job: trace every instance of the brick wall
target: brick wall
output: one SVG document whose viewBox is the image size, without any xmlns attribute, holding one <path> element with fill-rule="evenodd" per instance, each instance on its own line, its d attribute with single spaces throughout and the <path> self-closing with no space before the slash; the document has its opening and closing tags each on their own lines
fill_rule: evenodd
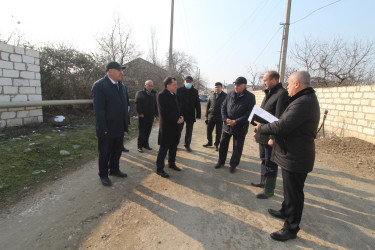
<svg viewBox="0 0 375 250">
<path fill-rule="evenodd" d="M 328 108 L 328 114 L 325 123 L 325 131 L 328 133 L 332 133 L 342 137 L 355 137 L 375 144 L 375 85 L 366 85 L 364 86 L 351 86 L 345 87 L 319 88 L 315 89 L 317 94 L 321 109 L 321 116 L 320 125 L 323 118 L 324 110 Z M 256 96 L 256 102 L 259 107 L 265 94 L 261 91 L 255 91 L 253 92 Z"/>
<path fill-rule="evenodd" d="M 0 103 L 35 101 L 42 101 L 40 76 L 39 55 L 38 51 L 6 44 L 0 43 Z M 43 115 L 41 107 L 30 107 L 26 108 L 16 108 L 0 109 L 0 128 L 24 125 L 34 123 L 38 123 L 43 122 Z"/>
</svg>

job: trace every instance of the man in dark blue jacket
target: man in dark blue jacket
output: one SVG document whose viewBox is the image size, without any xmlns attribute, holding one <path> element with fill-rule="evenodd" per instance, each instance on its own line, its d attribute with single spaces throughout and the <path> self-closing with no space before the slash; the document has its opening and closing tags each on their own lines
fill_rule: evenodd
<svg viewBox="0 0 375 250">
<path fill-rule="evenodd" d="M 314 90 L 310 86 L 310 74 L 305 71 L 300 71 L 292 74 L 288 80 L 288 86 L 289 104 L 277 122 L 266 124 L 258 124 L 255 129 L 262 134 L 275 136 L 275 140 L 273 160 L 281 167 L 283 180 L 284 198 L 280 210 L 267 209 L 272 216 L 285 220 L 284 225 L 280 231 L 275 232 L 270 235 L 274 240 L 283 241 L 296 238 L 298 232 L 300 228 L 299 225 L 301 221 L 304 203 L 304 194 L 303 190 L 305 181 L 308 173 L 312 171 L 314 165 L 315 155 L 315 139 L 320 116 L 320 109 L 318 100 Z"/>
<path fill-rule="evenodd" d="M 151 80 L 147 80 L 144 85 L 144 89 L 136 93 L 136 109 L 138 114 L 139 122 L 138 127 L 139 131 L 138 142 L 138 152 L 142 152 L 144 148 L 148 150 L 153 150 L 149 145 L 149 137 L 151 132 L 154 119 L 158 119 L 158 112 L 156 100 L 156 91 L 153 90 L 153 83 Z"/>
<path fill-rule="evenodd" d="M 228 94 L 221 107 L 221 111 L 222 119 L 224 122 L 222 136 L 219 149 L 219 158 L 218 162 L 215 166 L 216 169 L 224 166 L 226 160 L 230 139 L 233 135 L 233 151 L 230 163 L 230 172 L 235 173 L 235 168 L 239 165 L 245 140 L 246 135 L 248 131 L 249 123 L 248 118 L 255 104 L 255 95 L 246 90 L 247 84 L 246 78 L 242 77 L 238 77 L 234 83 L 236 88 Z"/>
<path fill-rule="evenodd" d="M 107 75 L 93 84 L 92 92 L 94 109 L 96 121 L 96 134 L 98 138 L 99 164 L 99 176 L 103 185 L 108 186 L 113 185 L 108 177 L 108 170 L 110 175 L 121 177 L 126 177 L 127 175 L 119 170 L 119 161 L 123 146 L 124 132 L 128 130 L 129 119 L 127 97 L 126 95 L 127 91 L 121 81 L 125 67 L 116 62 L 109 62 L 106 68 Z"/>
</svg>

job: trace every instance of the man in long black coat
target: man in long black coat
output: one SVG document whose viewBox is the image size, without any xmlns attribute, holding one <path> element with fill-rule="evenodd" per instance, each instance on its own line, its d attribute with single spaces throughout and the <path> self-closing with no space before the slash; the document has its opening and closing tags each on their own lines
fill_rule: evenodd
<svg viewBox="0 0 375 250">
<path fill-rule="evenodd" d="M 261 162 L 261 174 L 260 183 L 251 183 L 251 185 L 264 188 L 263 192 L 256 195 L 257 198 L 262 199 L 266 199 L 273 196 L 276 184 L 277 175 L 278 169 L 278 165 L 271 160 L 272 150 L 274 142 L 274 138 L 273 135 L 267 135 L 256 133 L 255 136 L 256 142 L 260 143 L 259 144 L 259 151 Z M 279 118 L 284 111 L 288 104 L 288 94 L 286 90 L 279 81 L 280 75 L 275 71 L 268 71 L 263 75 L 263 80 L 265 87 L 265 96 L 262 102 L 261 107 L 268 112 L 278 118 Z"/>
<path fill-rule="evenodd" d="M 266 124 L 259 124 L 255 127 L 259 133 L 269 135 L 275 135 L 275 140 L 273 160 L 282 168 L 284 199 L 280 210 L 269 209 L 268 211 L 272 216 L 285 220 L 283 228 L 279 231 L 275 232 L 270 235 L 273 239 L 280 241 L 296 238 L 298 232 L 303 210 L 304 202 L 304 194 L 303 190 L 305 181 L 308 173 L 312 171 L 314 165 L 315 155 L 315 139 L 320 117 L 320 109 L 317 97 L 314 90 L 310 86 L 310 74 L 305 71 L 300 71 L 292 74 L 288 80 L 288 86 L 289 104 L 277 122 Z"/>
<path fill-rule="evenodd" d="M 176 94 L 177 84 L 176 78 L 168 77 L 164 81 L 165 89 L 158 94 L 157 101 L 160 121 L 159 126 L 158 143 L 160 147 L 157 158 L 156 164 L 157 170 L 157 174 L 167 179 L 169 176 L 164 170 L 165 163 L 164 163 L 167 152 L 168 152 L 168 158 L 169 168 L 174 169 L 172 170 L 180 171 L 181 169 L 177 167 L 175 162 L 176 158 L 176 154 L 177 148 L 178 143 L 179 125 L 183 123 L 184 119 L 181 114 Z"/>
<path fill-rule="evenodd" d="M 106 66 L 107 75 L 93 84 L 92 92 L 94 109 L 96 121 L 96 134 L 98 138 L 99 164 L 99 176 L 103 185 L 108 186 L 113 185 L 108 177 L 108 170 L 110 171 L 109 175 L 114 175 L 120 177 L 126 177 L 127 175 L 119 170 L 119 160 L 122 152 L 124 132 L 128 130 L 129 119 L 127 97 L 126 95 L 127 91 L 121 81 L 125 67 L 116 62 L 111 62 Z"/>
<path fill-rule="evenodd" d="M 136 108 L 138 115 L 138 120 L 139 122 L 138 127 L 139 131 L 138 142 L 138 151 L 140 152 L 144 151 L 141 149 L 144 148 L 148 150 L 153 150 L 149 145 L 149 138 L 152 128 L 154 119 L 158 119 L 158 112 L 156 100 L 156 91 L 153 90 L 153 83 L 151 80 L 147 80 L 144 85 L 144 89 L 136 93 Z"/>
<path fill-rule="evenodd" d="M 194 88 L 193 83 L 193 79 L 191 76 L 187 76 L 184 82 L 184 86 L 177 89 L 177 95 L 179 102 L 181 106 L 181 111 L 184 117 L 184 122 L 186 123 L 185 142 L 184 146 L 187 151 L 191 152 L 192 150 L 190 146 L 192 138 L 193 127 L 196 120 L 201 118 L 201 107 L 198 92 L 198 90 Z M 184 123 L 180 124 L 179 137 L 180 137 L 183 129 Z"/>
<path fill-rule="evenodd" d="M 221 115 L 221 106 L 225 99 L 227 95 L 226 93 L 222 91 L 222 83 L 216 81 L 215 86 L 215 92 L 209 97 L 206 108 L 206 112 L 205 117 L 207 125 L 207 138 L 208 142 L 202 146 L 208 147 L 213 145 L 212 133 L 214 128 L 216 128 L 216 136 L 214 144 L 217 152 L 219 147 L 222 131 L 223 121 Z"/>
<path fill-rule="evenodd" d="M 222 136 L 219 149 L 219 157 L 218 162 L 215 166 L 215 168 L 220 168 L 225 164 L 230 140 L 233 135 L 233 151 L 230 163 L 230 172 L 235 173 L 235 168 L 239 165 L 245 140 L 246 135 L 248 131 L 249 123 L 248 118 L 256 102 L 254 94 L 253 94 L 246 90 L 247 84 L 246 78 L 242 77 L 238 77 L 234 83 L 235 85 L 235 90 L 228 93 L 221 107 L 221 111 L 222 119 L 224 122 Z"/>
</svg>

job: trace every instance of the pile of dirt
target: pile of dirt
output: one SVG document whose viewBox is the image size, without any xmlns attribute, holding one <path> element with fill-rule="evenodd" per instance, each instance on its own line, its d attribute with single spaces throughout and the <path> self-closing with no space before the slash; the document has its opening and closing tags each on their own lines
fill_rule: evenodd
<svg viewBox="0 0 375 250">
<path fill-rule="evenodd" d="M 328 154 L 333 155 L 336 159 L 341 160 L 348 163 L 348 166 L 359 169 L 363 171 L 368 172 L 375 173 L 375 144 L 370 143 L 357 138 L 352 137 L 348 137 L 342 138 L 333 136 L 329 138 L 321 138 L 316 140 L 316 152 L 322 154 Z"/>
</svg>

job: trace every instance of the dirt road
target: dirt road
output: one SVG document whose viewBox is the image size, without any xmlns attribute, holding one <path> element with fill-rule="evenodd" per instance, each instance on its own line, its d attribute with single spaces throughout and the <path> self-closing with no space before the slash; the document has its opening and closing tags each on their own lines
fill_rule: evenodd
<svg viewBox="0 0 375 250">
<path fill-rule="evenodd" d="M 126 179 L 112 177 L 114 185 L 108 188 L 101 185 L 97 173 L 97 159 L 93 159 L 78 170 L 44 187 L 37 193 L 21 201 L 0 215 L 0 249 L 144 249 L 291 249 L 302 248 L 325 249 L 375 249 L 375 185 L 374 176 L 356 173 L 338 159 L 326 154 L 318 154 L 314 170 L 307 178 L 305 190 L 305 206 L 300 232 L 297 239 L 283 243 L 272 240 L 268 235 L 282 227 L 283 222 L 268 216 L 267 208 L 279 208 L 282 200 L 282 184 L 279 172 L 276 196 L 267 200 L 258 200 L 254 196 L 262 190 L 249 185 L 251 181 L 259 181 L 259 171 L 258 146 L 248 133 L 241 162 L 236 173 L 230 175 L 228 166 L 220 169 L 213 169 L 219 154 L 213 149 L 200 146 L 205 143 L 205 123 L 201 120 L 196 123 L 193 134 L 192 153 L 186 152 L 180 144 L 177 154 L 177 165 L 183 169 L 181 172 L 165 169 L 172 177 L 167 180 L 155 174 L 157 126 L 153 129 L 151 143 L 155 150 L 139 153 L 136 149 L 136 138 L 125 145 L 131 151 L 122 155 L 120 168 L 129 175 Z"/>
</svg>

